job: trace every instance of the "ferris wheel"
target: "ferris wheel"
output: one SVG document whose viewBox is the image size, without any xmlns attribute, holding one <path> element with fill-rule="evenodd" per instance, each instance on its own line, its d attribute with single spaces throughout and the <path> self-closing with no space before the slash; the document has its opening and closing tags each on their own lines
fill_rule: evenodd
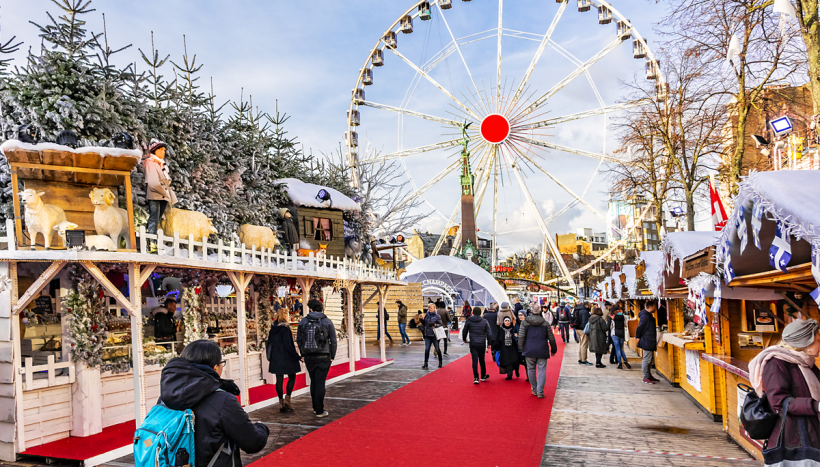
<svg viewBox="0 0 820 467">
<path fill-rule="evenodd" d="M 345 138 L 347 165 L 352 168 L 352 186 L 359 187 L 358 166 L 398 161 L 414 191 L 401 202 L 406 204 L 421 199 L 447 222 L 443 232 L 458 223 L 461 205 L 441 206 L 443 186 L 459 172 L 463 128 L 468 136 L 469 161 L 475 175 L 475 218 L 483 207 L 492 220 L 492 266 L 497 265 L 497 242 L 506 232 L 499 232 L 499 219 L 505 215 L 505 199 L 515 195 L 534 218 L 542 250 L 539 280 L 544 281 L 547 251 L 556 259 L 564 280 L 572 287 L 576 285 L 549 229 L 550 223 L 573 207 L 583 207 L 620 232 L 584 198 L 603 163 L 620 160 L 607 152 L 607 115 L 646 103 L 645 99 L 608 104 L 596 82 L 596 63 L 598 80 L 617 81 L 615 70 L 638 71 L 655 82 L 656 99 L 665 99 L 669 89 L 660 73 L 660 64 L 637 29 L 610 4 L 600 0 L 518 0 L 505 5 L 504 1 L 437 0 L 417 2 L 395 20 L 378 39 L 358 74 L 349 105 Z M 554 189 L 568 194 L 570 201 L 549 216 L 543 216 L 536 200 L 545 201 Z M 566 144 L 550 132 L 561 134 L 563 125 L 575 125 L 582 133 L 595 126 L 594 137 L 579 137 L 579 144 Z M 575 7 L 585 18 L 568 19 Z M 571 42 L 583 43 L 583 51 L 571 50 Z M 442 233 L 433 253 L 437 253 L 446 239 Z M 557 171 L 570 174 L 571 182 L 562 181 Z M 591 96 L 586 108 L 572 109 L 588 100 L 577 95 Z M 488 190 L 493 203 L 482 203 Z M 635 67 L 633 59 L 643 60 L 643 66 Z M 586 86 L 585 94 L 579 94 L 579 85 Z M 374 142 L 381 152 L 369 149 Z M 548 63 L 541 59 L 549 53 Z"/>
</svg>

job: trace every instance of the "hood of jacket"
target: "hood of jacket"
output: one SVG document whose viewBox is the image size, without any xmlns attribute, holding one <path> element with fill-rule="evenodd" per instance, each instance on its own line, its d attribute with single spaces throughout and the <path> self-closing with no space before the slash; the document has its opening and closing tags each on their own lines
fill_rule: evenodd
<svg viewBox="0 0 820 467">
<path fill-rule="evenodd" d="M 652 314 L 648 311 L 648 310 L 644 309 L 638 315 L 640 319 L 642 319 L 646 317 L 653 318 Z"/>
<path fill-rule="evenodd" d="M 312 311 L 308 313 L 307 318 L 308 318 L 321 321 L 323 319 L 327 318 L 325 314 L 321 312 Z"/>
<path fill-rule="evenodd" d="M 468 318 L 467 317 L 467 321 L 474 323 L 478 323 L 485 319 L 481 316 L 480 316 L 473 315 Z"/>
<path fill-rule="evenodd" d="M 540 326 L 547 322 L 541 314 L 531 314 L 530 316 L 526 317 L 525 321 L 526 321 L 528 325 L 539 326 Z"/>
<path fill-rule="evenodd" d="M 271 326 L 270 331 L 270 336 L 277 336 L 280 334 L 287 333 L 292 335 L 291 333 L 290 326 L 287 326 L 289 325 L 283 323 L 279 323 L 279 324 Z"/>
<path fill-rule="evenodd" d="M 177 357 L 170 360 L 161 372 L 161 387 L 160 398 L 165 405 L 174 410 L 183 410 L 191 408 L 220 388 L 221 383 L 218 374 L 212 369 L 207 368 L 203 365 L 196 365 L 182 358 Z"/>
</svg>

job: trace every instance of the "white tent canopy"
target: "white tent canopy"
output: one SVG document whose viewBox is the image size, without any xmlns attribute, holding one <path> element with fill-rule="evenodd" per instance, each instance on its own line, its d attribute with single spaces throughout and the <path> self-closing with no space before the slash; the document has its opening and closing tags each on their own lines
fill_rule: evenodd
<svg viewBox="0 0 820 467">
<path fill-rule="evenodd" d="M 504 289 L 489 272 L 469 261 L 459 258 L 448 256 L 432 256 L 421 260 L 412 262 L 407 268 L 401 279 L 408 282 L 421 282 L 423 290 L 425 282 L 431 286 L 441 283 L 445 284 L 454 290 L 457 294 L 456 301 L 457 305 L 462 305 L 464 300 L 468 300 L 471 305 L 486 306 L 491 302 L 501 303 L 510 301 Z"/>
</svg>

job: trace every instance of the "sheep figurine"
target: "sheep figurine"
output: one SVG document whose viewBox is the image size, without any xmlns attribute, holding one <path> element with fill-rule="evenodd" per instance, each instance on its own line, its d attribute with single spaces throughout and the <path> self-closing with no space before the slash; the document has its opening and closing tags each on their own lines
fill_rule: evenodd
<svg viewBox="0 0 820 467">
<path fill-rule="evenodd" d="M 36 191 L 32 189 L 26 189 L 19 193 L 22 203 L 26 206 L 24 218 L 31 243 L 31 250 L 35 250 L 36 238 L 37 234 L 42 234 L 44 238 L 44 244 L 46 251 L 50 248 L 53 231 L 53 227 L 61 222 L 66 221 L 66 217 L 65 212 L 61 208 L 54 205 L 44 204 L 41 198 L 45 193 Z M 63 241 L 63 247 L 65 247 L 65 241 Z"/>
<path fill-rule="evenodd" d="M 239 227 L 237 237 L 241 243 L 244 243 L 248 247 L 255 247 L 260 250 L 264 248 L 271 249 L 271 250 L 280 245 L 273 230 L 268 227 L 262 226 L 257 226 L 249 224 L 244 224 Z"/>
<path fill-rule="evenodd" d="M 191 234 L 196 240 L 219 232 L 213 227 L 211 219 L 207 218 L 203 213 L 179 209 L 168 207 L 165 211 L 160 227 L 166 235 L 178 234 L 180 238 L 188 238 Z"/>
<path fill-rule="evenodd" d="M 94 188 L 89 195 L 93 204 L 96 206 L 94 213 L 94 224 L 97 234 L 108 236 L 114 244 L 114 252 L 119 244 L 119 238 L 123 236 L 127 248 L 131 248 L 129 230 L 128 214 L 126 210 L 115 206 L 117 198 L 111 190 L 107 188 Z"/>
<path fill-rule="evenodd" d="M 85 248 L 91 250 L 99 250 L 116 251 L 116 246 L 113 240 L 109 236 L 103 235 L 89 235 L 85 237 Z M 64 221 L 53 228 L 62 239 L 64 244 L 66 243 L 66 230 L 75 230 L 79 225 L 66 221 Z"/>
</svg>

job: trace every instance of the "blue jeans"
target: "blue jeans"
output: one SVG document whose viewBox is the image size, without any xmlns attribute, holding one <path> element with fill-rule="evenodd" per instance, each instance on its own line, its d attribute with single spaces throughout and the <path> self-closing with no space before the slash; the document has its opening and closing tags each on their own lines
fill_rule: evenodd
<svg viewBox="0 0 820 467">
<path fill-rule="evenodd" d="M 402 339 L 402 343 L 410 343 L 410 341 L 409 337 L 406 332 L 406 327 L 407 325 L 403 323 L 399 323 L 399 329 L 401 336 Z"/>
<path fill-rule="evenodd" d="M 379 341 L 381 337 L 380 324 L 381 323 L 377 323 L 377 341 Z M 392 338 L 386 328 L 385 331 L 385 337 L 387 337 L 392 343 Z"/>
<path fill-rule="evenodd" d="M 619 364 L 621 364 L 628 361 L 623 350 L 624 340 L 621 338 L 613 334 L 611 338 L 612 338 L 613 345 L 615 348 L 615 354 Z"/>
<path fill-rule="evenodd" d="M 569 334 L 570 324 L 568 323 L 559 323 L 559 327 L 561 335 L 563 342 L 568 343 L 569 341 Z"/>
</svg>

